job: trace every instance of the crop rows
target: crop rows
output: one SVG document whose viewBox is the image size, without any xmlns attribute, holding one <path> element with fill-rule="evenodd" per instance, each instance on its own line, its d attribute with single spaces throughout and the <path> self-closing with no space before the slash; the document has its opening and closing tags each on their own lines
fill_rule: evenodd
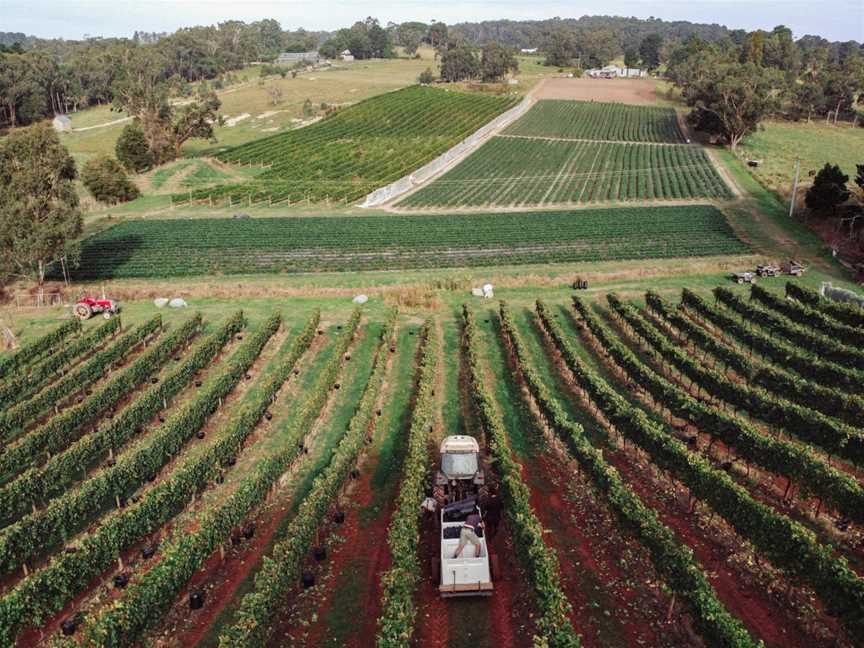
<svg viewBox="0 0 864 648">
<path fill-rule="evenodd" d="M 578 142 L 500 137 L 491 139 L 457 166 L 400 202 L 399 207 L 412 208 L 550 205 L 573 203 L 602 203 L 616 201 L 682 199 L 728 199 L 732 195 L 702 148 L 685 145 L 654 146 L 650 144 L 628 143 Z"/>
<path fill-rule="evenodd" d="M 742 378 L 753 384 L 800 404 L 841 420 L 850 425 L 860 425 L 864 418 L 864 398 L 846 392 L 830 385 L 824 385 L 773 365 L 754 362 L 751 358 L 735 346 L 721 341 L 704 328 L 673 308 L 650 290 L 646 295 L 646 303 L 649 309 L 674 328 L 690 342 L 736 372 Z"/>
<path fill-rule="evenodd" d="M 34 363 L 49 356 L 58 350 L 61 345 L 72 335 L 81 331 L 81 322 L 77 319 L 72 319 L 62 324 L 49 333 L 44 335 L 23 347 L 17 351 L 0 357 L 0 377 L 5 377 L 17 370 L 25 368 Z"/>
<path fill-rule="evenodd" d="M 864 583 L 842 558 L 836 557 L 832 547 L 819 544 L 813 532 L 770 507 L 755 500 L 723 470 L 713 467 L 707 458 L 691 451 L 664 426 L 651 419 L 641 410 L 632 405 L 582 360 L 579 354 L 554 323 L 547 318 L 544 322 L 570 371 L 611 424 L 649 456 L 653 464 L 668 472 L 689 489 L 692 497 L 702 501 L 718 514 L 762 555 L 791 578 L 808 585 L 840 620 L 848 632 L 860 641 L 864 635 Z"/>
<path fill-rule="evenodd" d="M 113 500 L 117 506 L 116 514 L 108 515 L 97 529 L 84 535 L 72 551 L 56 553 L 45 567 L 26 577 L 0 598 L 0 643 L 7 645 L 24 625 L 39 625 L 50 615 L 62 609 L 66 603 L 114 562 L 122 552 L 159 528 L 187 504 L 190 498 L 216 476 L 220 465 L 192 463 L 176 470 L 136 501 L 125 502 L 130 490 L 154 476 L 218 408 L 222 399 L 241 379 L 281 324 L 281 317 L 277 314 L 270 318 L 240 346 L 217 376 L 213 377 L 201 393 L 172 416 L 131 453 L 125 455 L 121 461 L 98 472 L 79 489 L 67 492 L 30 520 L 24 518 L 4 531 L 4 538 L 12 537 L 10 529 L 17 528 L 30 541 L 18 543 L 10 541 L 9 548 L 13 560 L 21 560 L 25 554 L 38 554 L 68 538 L 67 525 L 79 525 L 101 513 L 101 507 Z M 43 530 L 32 534 L 39 524 Z"/>
<path fill-rule="evenodd" d="M 657 513 L 645 505 L 626 484 L 616 470 L 607 463 L 601 451 L 593 447 L 579 424 L 572 421 L 559 402 L 555 400 L 528 360 L 521 337 L 512 322 L 508 308 L 502 303 L 500 310 L 502 331 L 513 350 L 521 374 L 536 405 L 546 423 L 552 427 L 587 474 L 596 488 L 602 493 L 623 527 L 650 551 L 655 568 L 673 590 L 681 595 L 687 603 L 703 636 L 715 645 L 742 647 L 757 646 L 740 622 L 724 608 L 706 575 L 695 560 L 690 550 L 680 545 L 672 531 L 662 523 Z M 550 327 L 556 326 L 548 316 L 546 307 L 538 302 L 538 316 Z"/>
<path fill-rule="evenodd" d="M 403 648 L 410 647 L 417 611 L 414 600 L 422 569 L 418 552 L 420 541 L 420 525 L 416 515 L 423 501 L 429 469 L 429 435 L 434 417 L 434 388 L 438 371 L 438 337 L 431 321 L 427 321 L 422 330 L 422 347 L 415 401 L 408 438 L 408 446 L 399 493 L 387 539 L 393 564 L 381 577 L 381 614 L 378 620 L 377 647 L 382 648 Z"/>
<path fill-rule="evenodd" d="M 669 206 L 649 208 L 625 208 L 551 212 L 448 215 L 401 215 L 249 219 L 143 220 L 123 222 L 90 238 L 82 244 L 81 267 L 75 271 L 75 278 L 159 277 L 260 272 L 302 272 L 472 266 L 536 263 L 541 254 L 544 262 L 560 262 L 746 254 L 749 248 L 737 238 L 719 210 L 709 206 Z"/>
<path fill-rule="evenodd" d="M 864 309 L 854 304 L 837 302 L 821 297 L 819 293 L 792 282 L 786 282 L 786 296 L 805 304 L 846 325 L 860 328 L 864 327 Z"/>
<path fill-rule="evenodd" d="M 549 100 L 540 100 L 532 107 L 530 111 L 505 130 L 505 134 L 517 136 L 621 141 L 632 142 L 656 142 L 683 143 L 685 138 L 680 128 L 674 109 L 654 106 L 638 106 L 614 103 Z"/>
<path fill-rule="evenodd" d="M 121 321 L 119 317 L 112 317 L 111 319 L 61 348 L 27 370 L 21 370 L 14 376 L 0 383 L 0 406 L 8 407 L 28 398 L 59 375 L 66 373 L 71 365 L 100 344 L 110 335 L 116 334 L 121 328 Z"/>
<path fill-rule="evenodd" d="M 443 153 L 500 113 L 511 107 L 515 100 L 420 87 L 412 87 L 369 99 L 339 111 L 316 124 L 254 141 L 219 153 L 217 157 L 224 162 L 268 166 L 268 170 L 247 183 L 227 185 L 174 195 L 174 201 L 241 204 L 313 201 L 353 201 L 403 176 Z"/>
<path fill-rule="evenodd" d="M 578 648 L 580 641 L 567 615 L 572 608 L 562 589 L 557 553 L 546 545 L 543 537 L 544 531 L 530 504 L 530 491 L 522 478 L 520 465 L 514 460 L 503 422 L 483 378 L 484 374 L 479 354 L 476 325 L 472 311 L 465 305 L 463 311 L 465 349 L 471 394 L 475 411 L 486 436 L 495 469 L 499 476 L 504 503 L 514 540 L 515 550 L 529 576 L 538 614 L 536 622 L 541 633 L 540 644 L 556 648 Z"/>
<path fill-rule="evenodd" d="M 44 389 L 33 397 L 7 410 L 0 415 L 0 430 L 7 441 L 18 438 L 24 433 L 26 425 L 52 408 L 57 412 L 60 404 L 75 394 L 90 387 L 105 375 L 115 363 L 121 362 L 136 345 L 142 343 L 163 330 L 160 316 L 156 316 L 147 322 L 127 333 L 107 348 L 96 354 L 80 367 Z M 7 461 L 5 454 L 0 460 L 0 473 L 16 464 L 5 465 Z"/>
</svg>

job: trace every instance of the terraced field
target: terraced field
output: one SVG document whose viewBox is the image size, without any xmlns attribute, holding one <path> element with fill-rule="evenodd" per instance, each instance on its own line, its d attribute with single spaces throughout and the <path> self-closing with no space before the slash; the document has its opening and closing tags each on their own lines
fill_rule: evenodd
<svg viewBox="0 0 864 648">
<path fill-rule="evenodd" d="M 554 100 L 539 101 L 500 135 L 490 140 L 452 169 L 397 203 L 398 209 L 475 208 L 544 206 L 559 206 L 578 203 L 602 204 L 610 202 L 680 200 L 725 200 L 733 196 L 702 147 L 685 144 L 674 110 L 668 108 Z"/>
<path fill-rule="evenodd" d="M 772 289 L 683 291 L 679 302 L 651 292 L 634 301 L 612 294 L 554 302 L 489 303 L 429 313 L 426 320 L 380 307 L 319 313 L 298 301 L 252 319 L 237 311 L 213 322 L 199 314 L 115 324 L 67 324 L 0 360 L 0 387 L 38 375 L 29 392 L 5 394 L 12 407 L 26 407 L 102 357 L 101 369 L 30 418 L 10 421 L 0 492 L 0 644 L 30 646 L 346 646 L 475 645 L 550 646 L 772 647 L 857 646 L 864 642 L 864 471 L 864 363 L 857 341 L 864 332 L 864 313 L 838 307 L 791 283 L 785 295 Z M 467 433 L 479 439 L 487 480 L 501 496 L 505 519 L 487 540 L 501 567 L 491 598 L 441 601 L 431 580 L 436 531 L 419 513 L 444 434 Z M 64 372 L 44 379 L 38 369 L 50 361 Z M 5 457 L 22 443 L 31 449 L 11 463 Z"/>
<path fill-rule="evenodd" d="M 535 263 L 541 254 L 544 262 L 683 257 L 744 254 L 750 250 L 732 232 L 722 213 L 710 206 L 635 208 L 572 211 L 449 215 L 394 215 L 346 217 L 261 218 L 249 219 L 139 220 L 123 222 L 82 242 L 81 266 L 71 272 L 76 279 L 159 277 L 260 272 L 302 272 L 474 266 Z"/>
<path fill-rule="evenodd" d="M 515 99 L 413 86 L 402 90 L 377 96 L 341 110 L 310 126 L 259 139 L 221 152 L 217 157 L 224 162 L 241 165 L 264 166 L 268 169 L 248 183 L 224 185 L 173 195 L 174 202 L 205 203 L 211 205 L 291 204 L 301 202 L 352 202 L 416 169 L 444 152 L 515 103 Z"/>
</svg>

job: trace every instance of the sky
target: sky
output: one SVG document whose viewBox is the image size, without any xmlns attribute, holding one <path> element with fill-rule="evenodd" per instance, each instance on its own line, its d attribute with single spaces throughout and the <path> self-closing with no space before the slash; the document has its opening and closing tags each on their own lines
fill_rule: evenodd
<svg viewBox="0 0 864 648">
<path fill-rule="evenodd" d="M 501 19 L 577 18 L 583 15 L 653 16 L 661 19 L 723 24 L 730 28 L 769 29 L 781 23 L 792 29 L 796 38 L 808 34 L 816 34 L 831 40 L 864 42 L 864 0 L 662 0 L 588 0 L 584 2 L 530 0 L 219 0 L 0 0 L 0 31 L 20 32 L 45 38 L 57 37 L 79 39 L 85 36 L 131 36 L 134 31 L 171 32 L 180 27 L 215 23 L 228 19 L 250 21 L 266 18 L 278 19 L 284 29 L 334 30 L 370 15 L 379 18 L 382 24 L 415 20 L 427 22 L 433 19 L 449 23 Z"/>
</svg>

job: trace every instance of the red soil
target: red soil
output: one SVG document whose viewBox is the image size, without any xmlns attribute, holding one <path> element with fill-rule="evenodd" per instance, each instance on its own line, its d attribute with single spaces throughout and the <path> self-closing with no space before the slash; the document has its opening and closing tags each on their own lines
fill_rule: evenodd
<svg viewBox="0 0 864 648">
<path fill-rule="evenodd" d="M 687 512 L 687 498 L 678 483 L 656 477 L 651 466 L 634 453 L 630 443 L 630 451 L 610 447 L 605 454 L 606 458 L 618 471 L 645 503 L 655 509 L 664 523 L 674 531 L 681 541 L 692 549 L 697 560 L 710 579 L 720 600 L 732 614 L 739 618 L 755 637 L 763 640 L 767 646 L 789 648 L 831 644 L 834 637 L 844 636 L 835 620 L 820 615 L 818 622 L 798 617 L 790 603 L 790 598 L 776 580 L 766 585 L 754 571 L 744 568 L 741 563 L 746 562 L 750 555 L 733 531 L 712 523 L 715 518 Z M 840 640 L 832 645 L 848 645 Z"/>
</svg>

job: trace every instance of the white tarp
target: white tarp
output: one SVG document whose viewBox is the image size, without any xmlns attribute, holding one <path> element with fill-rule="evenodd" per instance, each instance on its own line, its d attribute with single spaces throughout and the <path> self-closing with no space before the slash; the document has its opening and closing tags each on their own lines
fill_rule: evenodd
<svg viewBox="0 0 864 648">
<path fill-rule="evenodd" d="M 169 301 L 169 306 L 173 308 L 182 308 L 188 306 L 184 299 L 180 298 L 174 298 Z"/>
<path fill-rule="evenodd" d="M 466 139 L 460 142 L 440 156 L 415 171 L 411 174 L 373 192 L 368 195 L 361 207 L 368 208 L 384 204 L 424 183 L 450 165 L 464 157 L 491 135 L 506 127 L 527 111 L 533 104 L 531 98 L 527 97 L 513 108 L 499 116 L 476 131 Z"/>
<path fill-rule="evenodd" d="M 853 291 L 838 287 L 833 287 L 832 282 L 822 282 L 819 292 L 822 296 L 835 301 L 852 304 L 864 308 L 864 296 L 859 295 Z"/>
<path fill-rule="evenodd" d="M 166 306 L 169 302 L 169 298 L 155 298 L 153 304 L 158 308 L 162 308 Z"/>
<path fill-rule="evenodd" d="M 362 294 L 354 297 L 352 301 L 357 304 L 365 304 L 368 300 L 368 296 L 364 294 Z"/>
</svg>

